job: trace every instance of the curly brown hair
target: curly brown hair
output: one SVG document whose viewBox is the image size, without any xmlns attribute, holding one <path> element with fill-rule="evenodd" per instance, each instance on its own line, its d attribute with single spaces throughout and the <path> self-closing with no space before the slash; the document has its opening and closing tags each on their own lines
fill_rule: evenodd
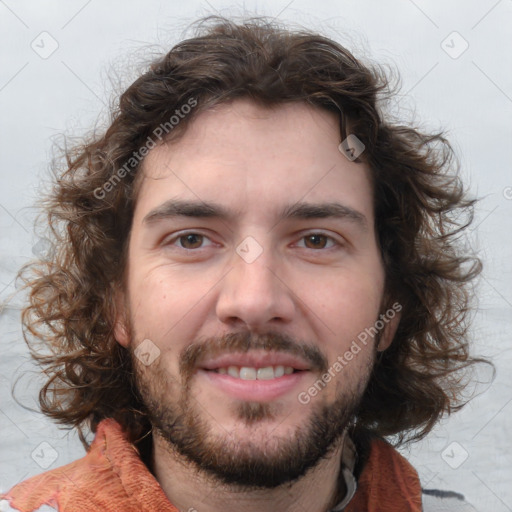
<svg viewBox="0 0 512 512">
<path fill-rule="evenodd" d="M 149 422 L 134 383 L 129 353 L 114 339 L 115 294 L 123 285 L 127 246 L 136 196 L 140 162 L 132 160 L 178 109 L 192 98 L 198 103 L 164 138 L 177 139 L 191 120 L 212 106 L 243 97 L 269 107 L 288 102 L 305 102 L 340 116 L 340 141 L 354 133 L 367 148 L 358 160 L 368 163 L 373 179 L 376 227 L 386 273 L 386 297 L 403 305 L 401 320 L 392 345 L 378 359 L 357 415 L 357 427 L 369 429 L 381 436 L 397 435 L 398 441 L 421 438 L 429 432 L 442 415 L 462 407 L 463 371 L 479 360 L 469 354 L 468 329 L 472 295 L 470 285 L 481 269 L 481 262 L 460 245 L 462 232 L 472 221 L 474 201 L 468 198 L 459 177 L 459 165 L 443 133 L 425 134 L 416 129 L 385 120 L 381 111 L 382 101 L 390 96 L 389 78 L 379 65 L 363 65 L 347 49 L 326 37 L 303 30 L 294 31 L 260 17 L 238 23 L 214 16 L 200 22 L 193 37 L 176 45 L 127 88 L 111 114 L 111 123 L 104 133 L 94 135 L 65 150 L 65 169 L 57 169 L 57 180 L 44 205 L 55 250 L 50 257 L 27 266 L 20 273 L 30 291 L 30 302 L 23 312 L 24 337 L 48 378 L 39 395 L 42 412 L 66 425 L 94 430 L 102 418 L 113 417 L 136 439 L 149 430 Z"/>
</svg>

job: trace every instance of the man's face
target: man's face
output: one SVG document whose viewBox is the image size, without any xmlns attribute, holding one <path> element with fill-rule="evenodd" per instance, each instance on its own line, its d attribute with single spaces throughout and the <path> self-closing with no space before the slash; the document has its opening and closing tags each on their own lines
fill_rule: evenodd
<svg viewBox="0 0 512 512">
<path fill-rule="evenodd" d="M 157 433 L 155 440 L 178 452 L 225 481 L 270 486 L 301 476 L 335 445 L 363 394 L 375 357 L 375 340 L 359 345 L 359 352 L 348 361 L 344 355 L 359 334 L 376 323 L 382 306 L 384 275 L 375 233 L 371 186 L 367 166 L 348 161 L 339 151 L 339 124 L 333 115 L 298 102 L 267 110 L 243 99 L 197 116 L 180 140 L 153 149 L 144 161 L 144 174 L 136 204 L 129 246 L 125 308 L 116 325 L 116 339 L 131 350 L 137 374 L 137 384 Z M 392 337 L 381 335 L 381 350 Z M 330 369 L 332 378 L 317 382 Z M 316 383 L 317 393 L 307 391 Z"/>
</svg>

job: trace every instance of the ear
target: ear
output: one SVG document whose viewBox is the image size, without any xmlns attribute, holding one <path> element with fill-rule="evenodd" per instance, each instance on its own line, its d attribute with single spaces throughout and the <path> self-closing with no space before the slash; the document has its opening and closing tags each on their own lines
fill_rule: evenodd
<svg viewBox="0 0 512 512">
<path fill-rule="evenodd" d="M 129 347 L 131 338 L 129 324 L 129 313 L 127 305 L 126 298 L 124 291 L 117 289 L 114 293 L 114 304 L 115 308 L 114 315 L 114 337 L 119 344 L 125 348 Z"/>
<path fill-rule="evenodd" d="M 381 317 L 386 323 L 382 331 L 377 347 L 377 351 L 382 352 L 389 348 L 393 340 L 399 325 L 401 317 L 401 313 L 402 307 L 400 303 L 396 302 L 391 306 L 387 309 L 385 313 Z"/>
</svg>

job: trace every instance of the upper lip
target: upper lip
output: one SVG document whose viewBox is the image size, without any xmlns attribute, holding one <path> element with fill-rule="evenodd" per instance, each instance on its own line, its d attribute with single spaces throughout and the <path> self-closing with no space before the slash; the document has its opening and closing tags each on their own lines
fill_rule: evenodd
<svg viewBox="0 0 512 512">
<path fill-rule="evenodd" d="M 260 368 L 272 366 L 288 366 L 298 370 L 309 370 L 311 365 L 299 357 L 292 354 L 277 352 L 252 351 L 245 353 L 225 353 L 209 359 L 200 364 L 200 368 L 207 370 L 214 370 L 219 368 L 232 366 Z"/>
</svg>

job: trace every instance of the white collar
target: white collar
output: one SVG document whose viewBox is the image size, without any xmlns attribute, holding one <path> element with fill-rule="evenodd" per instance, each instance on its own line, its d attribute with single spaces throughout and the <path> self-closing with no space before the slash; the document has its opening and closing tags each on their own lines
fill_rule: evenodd
<svg viewBox="0 0 512 512">
<path fill-rule="evenodd" d="M 357 482 L 353 474 L 357 456 L 355 445 L 354 444 L 347 432 L 344 437 L 344 441 L 342 453 L 341 468 L 341 477 L 344 479 L 346 491 L 344 498 L 335 507 L 330 510 L 330 512 L 342 512 L 352 499 L 357 489 Z"/>
</svg>

